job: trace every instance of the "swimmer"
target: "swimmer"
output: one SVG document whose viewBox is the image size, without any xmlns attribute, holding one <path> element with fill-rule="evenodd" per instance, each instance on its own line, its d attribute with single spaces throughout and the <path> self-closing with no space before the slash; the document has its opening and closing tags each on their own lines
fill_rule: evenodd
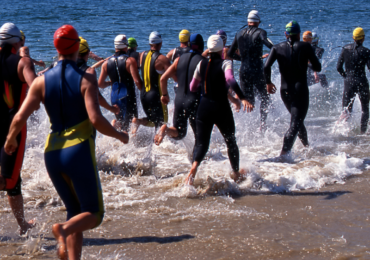
<svg viewBox="0 0 370 260">
<path fill-rule="evenodd" d="M 362 110 L 361 123 L 361 132 L 362 134 L 366 133 L 369 119 L 369 84 L 366 75 L 365 67 L 366 65 L 370 71 L 370 50 L 362 45 L 365 39 L 365 34 L 362 28 L 358 27 L 353 32 L 353 37 L 354 43 L 344 46 L 337 62 L 337 70 L 344 79 L 344 88 L 342 104 L 343 110 L 340 120 L 347 119 L 352 112 L 353 104 L 357 93 L 361 103 Z M 345 70 L 343 69 L 343 65 L 345 66 Z"/>
<path fill-rule="evenodd" d="M 303 41 L 311 44 L 314 51 L 319 60 L 321 60 L 324 52 L 323 48 L 318 47 L 318 44 L 319 38 L 316 33 L 313 33 L 309 31 L 307 31 L 303 33 Z M 311 64 L 309 64 L 308 67 L 308 72 L 307 76 L 308 80 L 308 86 L 310 86 L 316 83 L 320 82 L 321 86 L 325 88 L 328 87 L 328 83 L 325 74 L 320 74 L 316 72 L 311 69 Z"/>
<path fill-rule="evenodd" d="M 196 114 L 200 100 L 200 92 L 190 92 L 189 85 L 191 81 L 196 67 L 200 61 L 206 59 L 201 56 L 204 48 L 204 42 L 203 37 L 199 34 L 192 34 L 190 37 L 190 46 L 191 50 L 190 53 L 186 53 L 177 59 L 161 77 L 161 83 L 162 95 L 161 100 L 164 105 L 167 105 L 170 101 L 167 89 L 167 81 L 170 77 L 175 79 L 178 83 L 178 89 L 176 93 L 173 120 L 173 126 L 168 128 L 166 124 L 163 124 L 155 138 L 155 142 L 158 146 L 162 141 L 165 135 L 178 140 L 182 139 L 187 135 L 188 119 L 195 136 L 196 130 Z"/>
<path fill-rule="evenodd" d="M 232 64 L 231 60 L 223 60 L 221 57 L 224 45 L 221 37 L 217 35 L 213 35 L 209 37 L 207 44 L 210 54 L 210 59 L 199 62 L 194 73 L 193 78 L 190 84 L 190 89 L 193 93 L 199 91 L 199 86 L 201 86 L 201 91 L 203 95 L 197 111 L 196 122 L 196 143 L 194 148 L 192 168 L 185 180 L 185 184 L 193 185 L 195 176 L 198 168 L 201 162 L 204 158 L 208 150 L 212 131 L 215 124 L 218 127 L 225 140 L 227 146 L 229 159 L 232 167 L 233 173 L 232 178 L 237 182 L 241 181 L 243 177 L 239 169 L 239 150 L 236 142 L 235 131 L 235 125 L 232 111 L 228 99 L 228 90 L 225 86 L 231 87 L 242 101 L 243 107 L 249 112 L 253 110 L 253 105 L 246 100 L 233 75 Z"/>
<path fill-rule="evenodd" d="M 97 77 L 97 75 L 95 69 L 87 65 L 87 63 L 89 56 L 90 50 L 88 42 L 82 37 L 78 37 L 80 38 L 80 42 L 79 53 L 77 61 L 77 65 L 81 70 L 91 74 Z M 117 105 L 110 106 L 108 103 L 99 91 L 98 95 L 99 101 L 99 105 L 110 111 L 115 114 L 117 114 L 121 111 Z"/>
<path fill-rule="evenodd" d="M 34 65 L 31 59 L 27 57 L 21 57 L 15 54 L 21 49 L 22 37 L 20 30 L 12 23 L 4 23 L 0 29 L 0 58 L 1 62 L 0 77 L 0 129 L 1 165 L 0 190 L 7 190 L 8 201 L 19 226 L 21 235 L 25 234 L 29 229 L 33 227 L 33 221 L 27 222 L 25 219 L 23 205 L 23 198 L 21 190 L 21 170 L 24 156 L 27 130 L 26 126 L 22 127 L 14 138 L 19 144 L 18 148 L 14 150 L 12 154 L 8 155 L 4 150 L 4 146 L 10 125 L 15 115 L 21 106 L 26 96 L 27 89 L 32 83 L 36 77 Z"/>
<path fill-rule="evenodd" d="M 281 76 L 281 90 L 280 88 L 281 97 L 287 109 L 291 115 L 290 127 L 284 137 L 283 147 L 280 156 L 285 155 L 290 152 L 298 135 L 304 146 L 309 147 L 306 128 L 304 122 L 309 106 L 309 91 L 307 83 L 307 74 L 308 62 L 310 62 L 314 71 L 321 72 L 321 65 L 313 49 L 309 43 L 300 41 L 300 25 L 295 21 L 291 21 L 286 26 L 286 34 L 289 40 L 273 46 L 265 64 L 264 70 L 268 93 L 273 94 L 276 92 L 276 87 L 271 81 L 271 67 L 277 59 L 279 65 L 279 69 Z"/>
<path fill-rule="evenodd" d="M 21 46 L 22 46 L 19 51 L 19 55 L 22 57 L 27 57 L 31 59 L 34 64 L 45 68 L 45 64 L 42 60 L 38 61 L 33 59 L 30 57 L 30 53 L 29 49 L 25 44 L 26 37 L 23 31 L 21 31 L 22 38 L 21 42 Z"/>
<path fill-rule="evenodd" d="M 101 113 L 98 103 L 98 89 L 96 77 L 79 69 L 76 64 L 79 50 L 79 39 L 77 31 L 70 25 L 65 25 L 56 30 L 54 37 L 54 44 L 58 52 L 59 60 L 55 67 L 36 79 L 31 86 L 25 101 L 13 120 L 9 132 L 5 146 L 6 154 L 13 154 L 16 150 L 19 143 L 16 138 L 21 129 L 26 125 L 27 119 L 33 111 L 39 108 L 41 102 L 45 105 L 45 109 L 50 119 L 51 131 L 47 138 L 45 148 L 45 164 L 50 178 L 65 206 L 67 211 L 67 221 L 63 223 L 53 224 L 52 231 L 58 244 L 57 251 L 59 259 L 81 259 L 83 236 L 82 232 L 96 227 L 101 224 L 104 214 L 103 198 L 99 175 L 97 170 L 95 154 L 95 142 L 93 134 L 95 128 L 102 134 L 118 139 L 123 143 L 127 143 L 129 139 L 127 133 L 118 132 L 110 124 Z"/>
<path fill-rule="evenodd" d="M 174 62 L 176 59 L 177 58 L 181 56 L 182 54 L 187 53 L 191 50 L 189 46 L 190 33 L 188 30 L 184 29 L 179 34 L 179 36 L 180 46 L 176 48 L 171 50 L 166 56 L 171 62 Z"/>
<path fill-rule="evenodd" d="M 138 45 L 136 39 L 132 37 L 128 39 L 128 47 L 127 54 L 130 58 L 131 57 L 135 58 L 136 61 L 138 66 L 139 66 L 139 60 L 140 54 L 137 50 Z"/>
<path fill-rule="evenodd" d="M 160 52 L 162 45 L 162 37 L 157 31 L 150 33 L 149 40 L 150 50 L 141 53 L 140 58 L 141 70 L 143 78 L 143 86 L 141 90 L 141 101 L 146 117 L 141 119 L 135 118 L 132 120 L 133 124 L 132 133 L 135 134 L 139 126 L 142 125 L 149 127 L 155 127 L 156 131 L 164 124 L 168 122 L 168 113 L 167 106 L 161 103 L 161 97 L 169 94 L 162 93 L 160 82 L 161 77 L 169 67 L 171 65 L 169 60 L 163 55 Z"/>
<path fill-rule="evenodd" d="M 263 59 L 269 55 L 267 54 L 263 55 L 263 44 L 271 50 L 273 44 L 269 39 L 265 30 L 258 28 L 261 22 L 258 11 L 252 10 L 248 16 L 248 27 L 239 31 L 236 35 L 232 44 L 228 52 L 228 56 L 235 60 L 241 60 L 240 75 L 240 82 L 241 88 L 248 101 L 253 104 L 255 103 L 255 94 L 257 94 L 261 101 L 260 109 L 261 123 L 261 130 L 266 131 L 266 122 L 270 100 L 266 87 L 263 71 Z M 240 52 L 241 59 L 234 55 L 237 50 Z"/>
<path fill-rule="evenodd" d="M 99 80 L 99 88 L 105 88 L 110 85 L 112 85 L 111 98 L 111 104 L 119 106 L 120 112 L 116 116 L 116 120 L 112 120 L 112 125 L 121 130 L 128 131 L 132 120 L 138 117 L 137 105 L 135 89 L 135 83 L 140 91 L 142 87 L 142 81 L 139 75 L 136 59 L 127 55 L 128 43 L 126 35 L 120 34 L 114 39 L 115 54 L 103 64 Z M 105 81 L 108 75 L 110 79 L 110 83 Z"/>
</svg>

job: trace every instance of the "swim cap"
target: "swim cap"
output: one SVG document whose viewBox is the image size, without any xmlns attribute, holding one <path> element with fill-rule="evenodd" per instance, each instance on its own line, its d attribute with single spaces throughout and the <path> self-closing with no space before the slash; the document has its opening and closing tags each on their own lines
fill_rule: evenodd
<svg viewBox="0 0 370 260">
<path fill-rule="evenodd" d="M 25 40 L 25 35 L 23 31 L 21 30 L 20 29 L 22 40 Z"/>
<path fill-rule="evenodd" d="M 259 13 L 257 10 L 253 10 L 249 12 L 248 17 L 248 22 L 260 22 L 260 18 Z"/>
<path fill-rule="evenodd" d="M 361 40 L 363 39 L 365 35 L 364 31 L 361 27 L 357 27 L 353 32 L 353 39 L 356 40 Z"/>
<path fill-rule="evenodd" d="M 286 31 L 288 35 L 297 35 L 301 32 L 299 24 L 297 22 L 293 20 L 294 21 L 290 21 L 286 26 Z"/>
<path fill-rule="evenodd" d="M 312 32 L 310 31 L 305 31 L 303 34 L 303 41 L 306 42 L 309 40 L 307 39 L 312 39 Z"/>
<path fill-rule="evenodd" d="M 22 38 L 21 32 L 20 31 L 16 25 L 12 23 L 6 23 L 2 25 L 0 29 L 0 44 L 8 43 L 11 44 L 19 42 Z"/>
<path fill-rule="evenodd" d="M 190 34 L 191 33 L 187 30 L 186 29 L 182 30 L 179 34 L 179 40 L 181 43 L 185 43 L 189 42 Z"/>
<path fill-rule="evenodd" d="M 152 32 L 149 36 L 149 44 L 157 44 L 162 43 L 162 39 L 160 34 L 156 31 Z"/>
<path fill-rule="evenodd" d="M 116 36 L 114 41 L 115 49 L 123 49 L 128 47 L 128 42 L 126 36 L 127 35 L 121 34 Z"/>
<path fill-rule="evenodd" d="M 312 32 L 312 43 L 318 43 L 319 39 L 319 36 L 316 34 L 318 33 Z"/>
<path fill-rule="evenodd" d="M 79 49 L 79 44 L 80 40 L 78 34 L 78 33 L 73 26 L 69 25 L 63 25 L 63 26 L 56 30 L 54 34 L 54 45 L 59 54 L 66 55 L 71 54 L 78 51 Z"/>
<path fill-rule="evenodd" d="M 196 50 L 200 52 L 203 52 L 204 48 L 204 40 L 202 36 L 203 35 L 197 34 L 192 34 L 190 37 L 190 45 L 191 49 Z M 195 46 L 197 46 L 198 47 L 194 49 Z"/>
<path fill-rule="evenodd" d="M 226 32 L 225 32 L 222 30 L 218 30 L 216 33 L 216 35 L 219 35 L 225 42 L 227 40 L 227 36 Z"/>
<path fill-rule="evenodd" d="M 128 39 L 128 47 L 133 48 L 138 46 L 137 42 L 135 38 L 132 37 Z"/>
<path fill-rule="evenodd" d="M 79 50 L 79 54 L 83 54 L 91 51 L 90 50 L 88 43 L 83 37 L 79 37 L 80 41 Z"/>
<path fill-rule="evenodd" d="M 222 38 L 218 35 L 213 35 L 208 38 L 207 46 L 209 50 L 210 53 L 218 52 L 224 49 L 224 44 Z"/>
</svg>

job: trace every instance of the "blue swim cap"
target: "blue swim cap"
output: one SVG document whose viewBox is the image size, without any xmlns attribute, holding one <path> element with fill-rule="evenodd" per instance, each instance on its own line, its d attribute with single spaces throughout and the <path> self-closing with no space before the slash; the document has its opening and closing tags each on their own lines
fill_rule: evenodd
<svg viewBox="0 0 370 260">
<path fill-rule="evenodd" d="M 218 30 L 216 33 L 216 35 L 219 35 L 223 40 L 227 40 L 227 36 L 226 32 L 225 32 L 222 30 Z"/>
<path fill-rule="evenodd" d="M 295 35 L 300 34 L 301 31 L 300 28 L 299 24 L 294 20 L 290 21 L 286 26 L 286 33 L 289 35 Z"/>
<path fill-rule="evenodd" d="M 193 45 L 196 45 L 198 47 L 197 51 L 202 52 L 203 52 L 204 48 L 204 40 L 202 36 L 203 35 L 197 34 L 192 34 L 190 37 L 190 46 L 193 50 Z"/>
</svg>

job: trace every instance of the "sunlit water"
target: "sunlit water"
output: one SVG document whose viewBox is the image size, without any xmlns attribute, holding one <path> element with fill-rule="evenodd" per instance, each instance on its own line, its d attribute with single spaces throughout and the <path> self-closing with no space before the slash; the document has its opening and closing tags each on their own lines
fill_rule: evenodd
<svg viewBox="0 0 370 260">
<path fill-rule="evenodd" d="M 238 186 L 230 178 L 231 168 L 228 159 L 225 144 L 221 135 L 215 127 L 207 159 L 201 164 L 195 182 L 195 188 L 181 184 L 190 167 L 189 160 L 194 143 L 194 136 L 190 127 L 187 137 L 180 142 L 166 138 L 159 147 L 153 144 L 154 129 L 141 127 L 136 137 L 132 137 L 129 145 L 123 145 L 117 140 L 98 134 L 96 141 L 96 153 L 104 194 L 104 199 L 107 215 L 102 226 L 93 232 L 99 233 L 106 229 L 105 222 L 113 223 L 123 217 L 154 216 L 164 223 L 185 222 L 189 220 L 208 221 L 217 215 L 227 219 L 246 216 L 264 221 L 269 215 L 246 205 L 234 205 L 234 199 L 228 195 L 242 196 L 252 193 L 283 193 L 310 189 L 317 191 L 330 184 L 345 184 L 348 177 L 361 174 L 367 169 L 369 136 L 360 134 L 361 107 L 357 99 L 355 103 L 352 118 L 345 124 L 336 124 L 341 111 L 341 97 L 344 83 L 335 68 L 341 48 L 334 48 L 351 42 L 351 31 L 357 26 L 363 27 L 366 33 L 370 28 L 367 17 L 370 5 L 365 1 L 357 1 L 355 5 L 347 1 L 283 1 L 204 1 L 198 2 L 158 1 L 125 3 L 118 1 L 94 1 L 77 3 L 73 1 L 2 1 L 0 12 L 1 22 L 13 22 L 26 34 L 32 57 L 50 63 L 57 57 L 52 42 L 54 30 L 64 23 L 71 23 L 89 43 L 92 50 L 100 56 L 106 57 L 114 52 L 113 40 L 116 35 L 123 33 L 138 40 L 139 52 L 148 49 L 147 38 L 151 31 L 158 30 L 164 39 L 162 52 L 166 53 L 178 45 L 178 32 L 183 28 L 202 34 L 205 39 L 220 28 L 228 33 L 230 45 L 237 30 L 246 23 L 246 14 L 254 7 L 261 12 L 262 26 L 274 43 L 283 41 L 285 24 L 295 18 L 301 25 L 302 31 L 313 30 L 320 35 L 320 44 L 325 50 L 322 64 L 329 81 L 329 88 L 325 89 L 318 84 L 310 87 L 310 108 L 305 122 L 311 147 L 305 149 L 297 139 L 291 158 L 283 163 L 275 159 L 280 153 L 284 134 L 288 128 L 290 117 L 278 93 L 271 96 L 271 105 L 267 120 L 268 130 L 263 135 L 259 130 L 259 101 L 253 113 L 234 112 L 237 140 L 240 151 L 240 164 L 247 172 L 247 179 Z M 64 218 L 63 206 L 46 172 L 43 157 L 43 148 L 49 129 L 49 120 L 42 106 L 36 113 L 37 121 L 28 121 L 27 148 L 22 172 L 24 197 L 26 208 L 42 220 L 32 237 L 20 243 L 18 249 L 28 254 L 42 254 L 49 249 L 42 247 L 40 235 L 47 234 L 48 216 L 59 213 Z M 6 198 L 3 194 L 1 213 L 7 216 L 7 221 L 13 221 Z M 105 259 L 123 259 L 125 252 L 112 250 L 105 255 Z M 273 81 L 280 89 L 280 78 L 276 64 L 273 70 Z M 218 195 L 217 201 L 192 199 Z M 14 231 L 3 227 L 3 236 L 13 236 Z M 85 259 L 100 258 L 98 253 L 86 253 Z M 174 100 L 173 81 L 169 84 L 170 98 Z M 169 105 L 170 123 L 172 126 L 173 102 Z M 240 63 L 235 62 L 234 70 L 237 80 Z M 339 236 L 331 240 L 340 244 L 345 240 Z M 103 109 L 105 117 L 110 120 L 115 117 Z M 109 101 L 110 89 L 101 91 Z M 117 210 L 124 210 L 124 216 L 117 215 Z M 140 117 L 145 115 L 140 107 Z"/>
</svg>

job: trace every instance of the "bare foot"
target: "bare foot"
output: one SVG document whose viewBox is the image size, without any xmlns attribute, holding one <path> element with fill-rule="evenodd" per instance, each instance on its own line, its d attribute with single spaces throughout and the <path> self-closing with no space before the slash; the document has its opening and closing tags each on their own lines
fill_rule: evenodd
<svg viewBox="0 0 370 260">
<path fill-rule="evenodd" d="M 34 219 L 27 222 L 23 222 L 25 223 L 20 226 L 20 234 L 21 236 L 26 234 L 28 230 L 29 230 L 35 227 L 36 225 L 36 220 Z"/>
<path fill-rule="evenodd" d="M 163 125 L 162 125 L 159 131 L 155 136 L 154 141 L 156 145 L 160 145 L 164 138 L 166 134 L 167 125 L 165 124 Z"/>
<path fill-rule="evenodd" d="M 68 257 L 66 243 L 66 237 L 62 228 L 62 225 L 60 224 L 54 224 L 52 227 L 52 231 L 55 238 L 58 244 L 57 245 L 57 252 L 58 258 L 64 260 L 68 260 Z"/>
<path fill-rule="evenodd" d="M 115 126 L 117 121 L 118 120 L 114 119 L 111 121 L 111 125 L 116 128 Z"/>
<path fill-rule="evenodd" d="M 136 134 L 139 127 L 138 120 L 137 118 L 133 118 L 131 126 L 131 133 L 135 135 Z"/>
<path fill-rule="evenodd" d="M 194 179 L 196 174 L 197 168 L 191 168 L 190 172 L 187 177 L 186 177 L 184 182 L 185 184 L 193 186 L 194 184 Z"/>
<path fill-rule="evenodd" d="M 235 182 L 239 184 L 240 183 L 246 179 L 245 175 L 246 173 L 247 172 L 243 169 L 240 170 L 235 172 L 232 173 L 234 174 L 231 174 L 231 176 Z"/>
</svg>

